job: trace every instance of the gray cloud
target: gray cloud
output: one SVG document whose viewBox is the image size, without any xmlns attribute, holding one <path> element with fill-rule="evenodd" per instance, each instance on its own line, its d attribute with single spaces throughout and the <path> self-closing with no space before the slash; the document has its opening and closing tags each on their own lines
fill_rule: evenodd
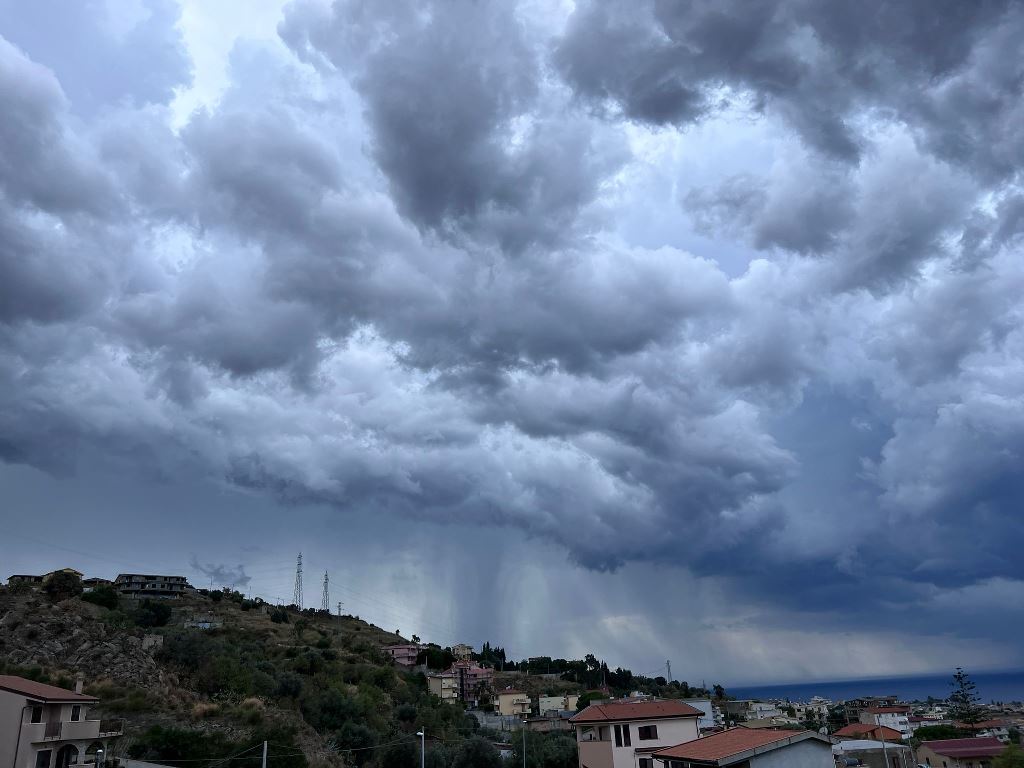
<svg viewBox="0 0 1024 768">
<path fill-rule="evenodd" d="M 231 53 L 227 91 L 172 128 L 166 84 L 183 82 L 177 56 L 156 57 L 104 98 L 91 99 L 52 49 L 0 42 L 0 90 L 11 117 L 0 129 L 0 458 L 57 474 L 73 473 L 85 458 L 153 482 L 195 477 L 300 509 L 328 508 L 341 520 L 399 519 L 497 538 L 512 528 L 593 571 L 665 567 L 803 621 L 876 628 L 859 596 L 866 582 L 894 591 L 892 611 L 935 611 L 946 591 L 990 590 L 1023 577 L 1007 542 L 1019 540 L 1017 464 L 1024 428 L 1019 419 L 1021 197 L 1014 176 L 1013 81 L 996 60 L 1011 47 L 1017 7 L 955 6 L 923 34 L 915 4 L 852 17 L 797 3 L 760 4 L 744 16 L 728 5 L 694 5 L 683 15 L 667 4 L 580 4 L 566 23 L 510 5 L 299 4 L 284 13 L 278 46 L 241 40 Z M 988 111 L 965 116 L 960 145 L 952 144 L 939 108 L 980 77 L 991 99 Z M 627 207 L 654 210 L 672 236 L 623 227 Z M 179 45 L 172 19 L 154 11 L 144 34 Z M 738 248 L 753 260 L 731 278 L 715 257 Z M 81 35 L 102 41 L 109 32 L 87 25 Z M 222 566 L 193 566 L 226 577 Z"/>
</svg>

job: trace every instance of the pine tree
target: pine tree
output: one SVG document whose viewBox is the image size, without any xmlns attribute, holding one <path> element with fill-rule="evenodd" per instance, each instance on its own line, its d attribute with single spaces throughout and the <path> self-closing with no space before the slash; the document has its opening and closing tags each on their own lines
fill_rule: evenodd
<svg viewBox="0 0 1024 768">
<path fill-rule="evenodd" d="M 955 721 L 970 725 L 980 722 L 983 718 L 983 711 L 979 705 L 980 698 L 977 693 L 975 683 L 971 681 L 968 674 L 961 668 L 957 667 L 952 679 L 951 686 L 953 690 L 948 699 L 950 716 Z"/>
</svg>

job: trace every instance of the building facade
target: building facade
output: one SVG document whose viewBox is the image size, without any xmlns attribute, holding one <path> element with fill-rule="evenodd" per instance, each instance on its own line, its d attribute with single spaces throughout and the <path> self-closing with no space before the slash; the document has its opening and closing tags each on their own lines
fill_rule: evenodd
<svg viewBox="0 0 1024 768">
<path fill-rule="evenodd" d="M 428 688 L 431 693 L 437 696 L 443 701 L 453 701 L 458 700 L 458 680 L 455 675 L 447 673 L 436 674 L 428 675 L 427 679 L 428 683 Z"/>
<path fill-rule="evenodd" d="M 912 751 L 909 746 L 891 742 L 887 739 L 883 741 L 871 738 L 864 739 L 846 739 L 834 744 L 832 748 L 837 758 L 853 758 L 860 764 L 869 768 L 911 768 L 916 765 Z"/>
<path fill-rule="evenodd" d="M 93 719 L 88 717 L 90 708 L 98 703 L 98 699 L 82 694 L 80 690 L 72 691 L 14 676 L 2 675 L 0 679 L 0 766 L 15 768 L 72 768 L 76 766 L 93 765 L 108 753 L 111 742 L 123 733 L 122 722 Z"/>
<path fill-rule="evenodd" d="M 494 699 L 495 710 L 500 714 L 504 716 L 514 716 L 524 718 L 530 715 L 531 711 L 531 700 L 528 694 L 522 691 L 511 689 L 495 692 Z"/>
<path fill-rule="evenodd" d="M 174 576 L 139 574 L 119 574 L 114 581 L 115 588 L 121 596 L 132 598 L 174 598 L 179 597 L 192 588 L 185 576 Z"/>
<path fill-rule="evenodd" d="M 702 714 L 700 710 L 678 700 L 648 700 L 622 699 L 588 706 L 569 720 L 576 730 L 579 768 L 655 768 L 653 753 L 661 749 L 697 739 L 699 735 L 698 722 Z"/>
<path fill-rule="evenodd" d="M 567 694 L 556 696 L 538 696 L 538 714 L 542 715 L 547 712 L 558 711 L 575 711 L 578 705 L 579 694 Z"/>
<path fill-rule="evenodd" d="M 1005 750 L 1006 746 L 994 737 L 974 737 L 972 738 L 923 741 L 917 749 L 918 763 L 934 768 L 990 768 L 993 760 Z"/>
<path fill-rule="evenodd" d="M 481 667 L 470 661 L 457 661 L 445 672 L 455 676 L 457 682 L 458 698 L 468 704 L 474 705 L 478 703 L 482 695 L 490 691 L 493 687 L 494 670 L 489 668 Z"/>
</svg>

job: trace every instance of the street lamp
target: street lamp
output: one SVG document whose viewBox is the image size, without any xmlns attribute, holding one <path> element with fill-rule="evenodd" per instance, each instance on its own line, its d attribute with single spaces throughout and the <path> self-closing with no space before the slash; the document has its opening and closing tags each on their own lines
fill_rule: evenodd
<svg viewBox="0 0 1024 768">
<path fill-rule="evenodd" d="M 97 768 L 101 768 L 103 764 L 103 748 L 97 748 L 95 755 L 95 764 Z"/>
<path fill-rule="evenodd" d="M 524 719 L 522 722 L 523 740 L 523 768 L 526 768 L 526 732 L 527 720 Z"/>
<path fill-rule="evenodd" d="M 420 737 L 421 743 L 421 768 L 425 768 L 425 728 L 422 728 L 415 734 Z"/>
</svg>

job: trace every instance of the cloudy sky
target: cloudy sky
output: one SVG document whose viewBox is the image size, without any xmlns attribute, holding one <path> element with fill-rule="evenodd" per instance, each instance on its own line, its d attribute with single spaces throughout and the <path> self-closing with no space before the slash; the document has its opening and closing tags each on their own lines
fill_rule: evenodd
<svg viewBox="0 0 1024 768">
<path fill-rule="evenodd" d="M 184 572 L 198 585 L 229 583 L 271 599 L 291 599 L 295 556 L 305 554 L 305 603 L 319 605 L 323 571 L 331 572 L 331 605 L 429 640 L 502 643 L 513 656 L 596 654 L 645 674 L 671 660 L 676 678 L 733 684 L 1023 666 L 1024 424 L 1024 6 L 1020 2 L 657 0 L 245 0 L 0 0 L 0 575 L 70 565 L 101 576 L 136 568 Z"/>
</svg>

